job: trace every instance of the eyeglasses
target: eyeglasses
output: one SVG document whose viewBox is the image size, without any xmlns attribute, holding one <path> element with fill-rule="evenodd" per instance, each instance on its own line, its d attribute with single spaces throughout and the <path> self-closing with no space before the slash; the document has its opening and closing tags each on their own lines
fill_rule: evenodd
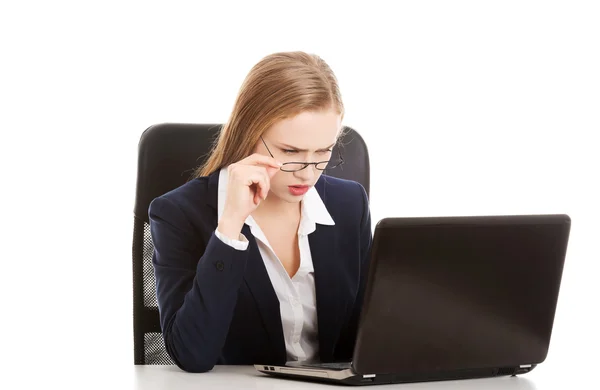
<svg viewBox="0 0 600 390">
<path fill-rule="evenodd" d="M 344 161 L 338 148 L 338 158 L 320 162 L 289 162 L 283 163 L 279 170 L 286 172 L 294 172 L 302 170 L 306 168 L 310 165 L 314 165 L 316 169 L 321 170 L 332 169 L 342 165 Z M 274 157 L 267 145 L 262 136 L 261 135 L 261 139 L 267 150 L 272 158 Z"/>
</svg>

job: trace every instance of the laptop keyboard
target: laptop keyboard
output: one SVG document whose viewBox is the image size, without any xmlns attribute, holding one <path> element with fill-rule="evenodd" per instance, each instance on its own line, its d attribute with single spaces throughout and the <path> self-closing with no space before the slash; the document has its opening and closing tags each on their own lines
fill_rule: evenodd
<svg viewBox="0 0 600 390">
<path fill-rule="evenodd" d="M 300 366 L 304 367 L 317 368 L 321 368 L 337 370 L 341 370 L 350 369 L 351 367 L 351 362 L 337 362 L 335 363 L 304 363 Z"/>
</svg>

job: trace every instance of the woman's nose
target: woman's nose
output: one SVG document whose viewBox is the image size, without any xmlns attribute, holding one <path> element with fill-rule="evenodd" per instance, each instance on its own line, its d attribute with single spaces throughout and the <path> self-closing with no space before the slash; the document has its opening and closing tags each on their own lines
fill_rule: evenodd
<svg viewBox="0 0 600 390">
<path fill-rule="evenodd" d="M 314 164 L 310 164 L 312 165 L 309 165 L 305 168 L 301 170 L 294 173 L 296 177 L 302 180 L 307 182 L 312 180 L 314 178 L 315 174 L 315 168 Z"/>
</svg>

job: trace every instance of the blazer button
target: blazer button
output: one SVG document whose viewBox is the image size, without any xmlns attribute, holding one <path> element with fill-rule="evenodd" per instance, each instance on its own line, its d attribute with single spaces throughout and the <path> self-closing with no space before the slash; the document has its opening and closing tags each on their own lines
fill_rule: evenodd
<svg viewBox="0 0 600 390">
<path fill-rule="evenodd" d="M 217 261 L 215 265 L 217 270 L 219 271 L 223 271 L 224 269 L 224 265 L 223 261 L 219 261 L 221 260 Z"/>
</svg>

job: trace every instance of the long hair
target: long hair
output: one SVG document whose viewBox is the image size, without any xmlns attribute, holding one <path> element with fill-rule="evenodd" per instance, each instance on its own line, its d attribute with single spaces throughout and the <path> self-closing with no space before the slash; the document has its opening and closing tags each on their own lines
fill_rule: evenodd
<svg viewBox="0 0 600 390">
<path fill-rule="evenodd" d="M 229 119 L 223 126 L 206 162 L 195 171 L 194 177 L 207 176 L 220 169 L 251 155 L 262 134 L 280 120 L 292 117 L 304 111 L 315 111 L 333 109 L 343 117 L 344 109 L 336 77 L 326 62 L 316 55 L 302 52 L 281 52 L 266 56 L 252 68 L 242 84 Z"/>
</svg>

